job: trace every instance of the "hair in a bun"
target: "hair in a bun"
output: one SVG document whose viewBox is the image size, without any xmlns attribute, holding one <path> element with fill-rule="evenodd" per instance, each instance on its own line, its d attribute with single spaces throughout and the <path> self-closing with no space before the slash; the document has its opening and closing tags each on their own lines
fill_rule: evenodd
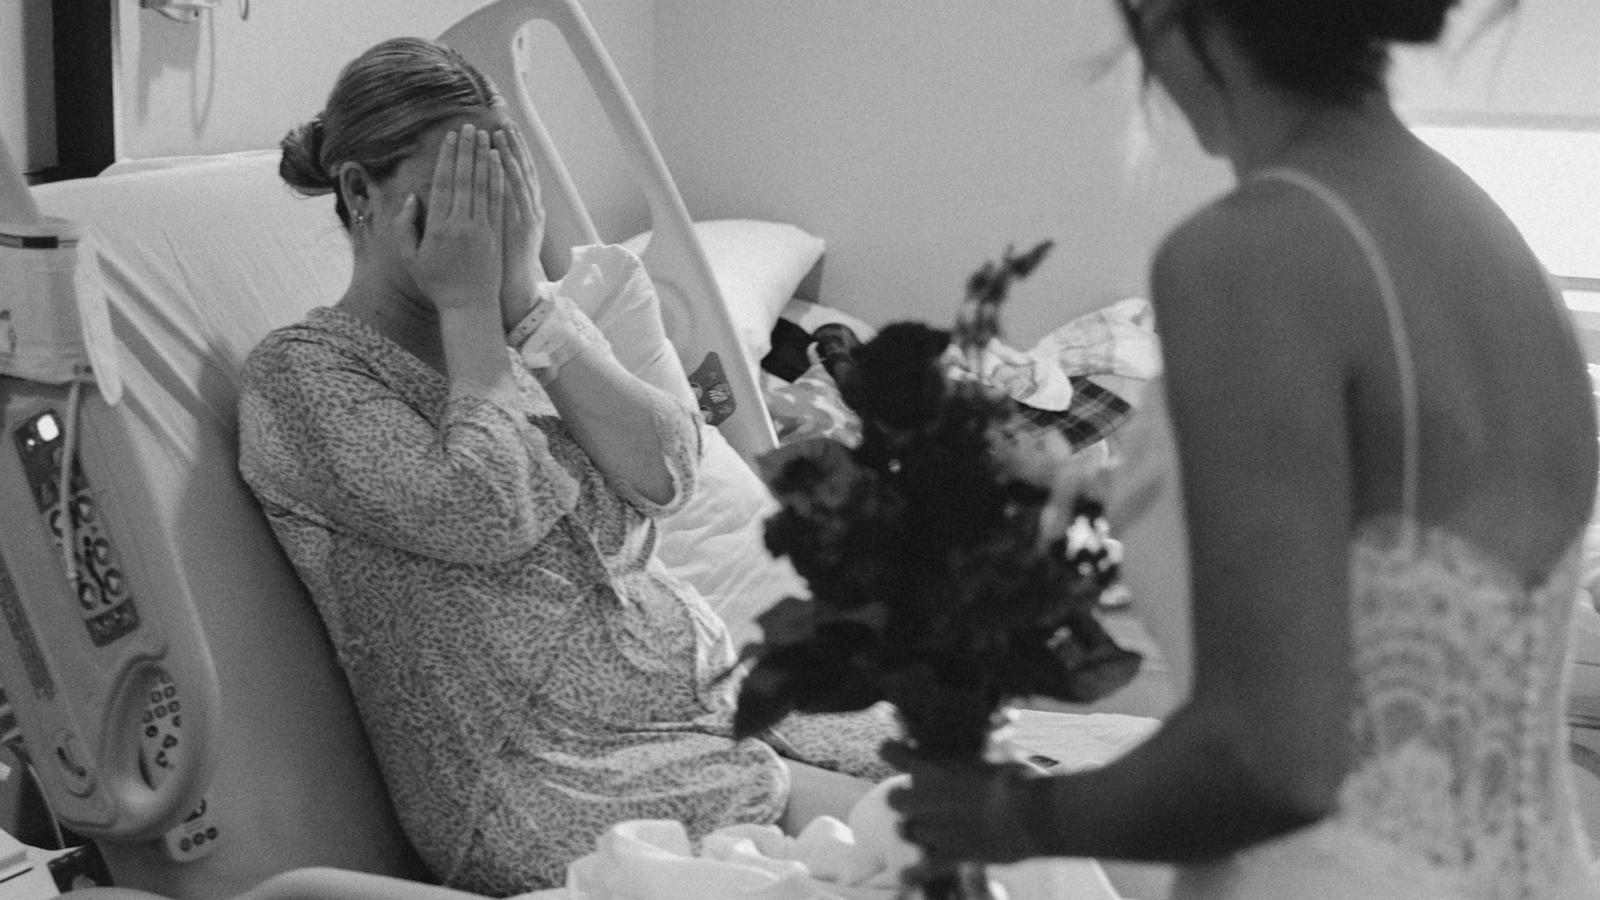
<svg viewBox="0 0 1600 900">
<path fill-rule="evenodd" d="M 1383 89 L 1392 43 L 1426 44 L 1440 39 L 1449 15 L 1463 0 L 1178 0 L 1172 21 L 1207 65 L 1211 66 L 1201 35 L 1206 23 L 1220 23 L 1228 29 L 1267 81 L 1317 100 L 1342 104 L 1356 102 L 1372 91 Z M 1119 0 L 1130 22 L 1137 26 L 1141 20 L 1139 9 L 1150 1 Z M 1479 0 L 1500 13 L 1514 7 L 1518 0 Z"/>
<path fill-rule="evenodd" d="M 280 142 L 281 155 L 279 173 L 285 182 L 297 192 L 306 196 L 317 196 L 335 191 L 336 181 L 322 163 L 321 156 L 324 134 L 323 118 L 318 116 L 290 130 Z"/>
<path fill-rule="evenodd" d="M 334 193 L 336 214 L 348 228 L 350 221 L 349 210 L 337 176 L 344 162 L 358 163 L 371 179 L 386 179 L 412 150 L 421 135 L 440 121 L 464 113 L 492 108 L 501 97 L 485 76 L 456 51 L 438 42 L 420 38 L 397 38 L 378 43 L 343 67 L 322 113 L 287 133 L 281 142 L 280 176 L 297 192 L 311 196 Z"/>
<path fill-rule="evenodd" d="M 1371 37 L 1376 40 L 1391 42 L 1424 44 L 1436 41 L 1442 33 L 1449 13 L 1460 0 L 1365 0 L 1360 4 Z"/>
</svg>

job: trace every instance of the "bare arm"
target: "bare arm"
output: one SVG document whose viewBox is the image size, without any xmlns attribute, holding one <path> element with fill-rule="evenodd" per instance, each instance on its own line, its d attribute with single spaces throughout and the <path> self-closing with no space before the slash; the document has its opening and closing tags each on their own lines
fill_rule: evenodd
<svg viewBox="0 0 1600 900">
<path fill-rule="evenodd" d="M 630 372 L 602 345 L 573 357 L 552 374 L 539 377 L 567 427 L 607 479 L 623 496 L 648 510 L 663 511 L 677 507 L 693 491 L 699 436 L 692 413 L 665 391 L 648 384 Z"/>
<path fill-rule="evenodd" d="M 505 264 L 500 298 L 501 324 L 522 354 L 576 440 L 610 483 L 624 498 L 650 512 L 662 512 L 679 506 L 692 493 L 699 437 L 693 415 L 668 395 L 637 378 L 616 360 L 599 334 L 576 307 L 551 296 L 540 297 L 535 282 L 544 275 L 536 255 L 543 238 L 544 213 L 532 158 L 520 133 L 513 129 L 495 133 L 492 143 L 505 161 L 506 193 L 502 230 Z M 530 317 L 543 323 L 531 328 L 523 323 Z"/>
</svg>

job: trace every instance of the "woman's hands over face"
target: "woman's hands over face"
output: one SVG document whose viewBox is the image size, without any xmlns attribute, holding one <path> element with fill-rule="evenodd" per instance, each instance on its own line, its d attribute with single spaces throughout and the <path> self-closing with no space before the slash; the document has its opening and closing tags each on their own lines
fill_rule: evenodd
<svg viewBox="0 0 1600 900">
<path fill-rule="evenodd" d="M 503 212 L 503 270 L 500 294 L 504 325 L 509 331 L 536 303 L 534 284 L 543 273 L 538 258 L 544 235 L 545 215 L 541 200 L 539 183 L 531 155 L 521 134 L 513 128 L 507 127 L 495 131 L 492 143 L 504 165 L 507 197 Z"/>
<path fill-rule="evenodd" d="M 439 147 L 425 214 L 415 193 L 407 196 L 395 226 L 401 236 L 400 251 L 418 287 L 436 308 L 463 307 L 497 302 L 502 282 L 506 176 L 500 154 L 491 145 L 489 133 L 469 124 L 448 133 Z"/>
</svg>

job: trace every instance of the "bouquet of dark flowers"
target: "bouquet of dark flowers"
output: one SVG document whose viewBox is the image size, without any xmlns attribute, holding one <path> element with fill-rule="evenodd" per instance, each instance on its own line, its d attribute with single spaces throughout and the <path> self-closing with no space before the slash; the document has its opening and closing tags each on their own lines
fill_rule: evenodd
<svg viewBox="0 0 1600 900">
<path fill-rule="evenodd" d="M 834 370 L 842 397 L 863 421 L 859 446 L 821 437 L 780 448 L 762 459 L 763 476 L 781 504 L 764 532 L 769 552 L 789 559 L 811 589 L 811 599 L 787 597 L 758 618 L 764 641 L 744 650 L 754 661 L 741 685 L 734 727 L 741 737 L 758 734 L 792 712 L 845 712 L 888 700 L 898 711 L 907 741 L 920 752 L 974 759 L 984 754 L 1005 703 L 1019 697 L 1047 697 L 1072 702 L 1092 702 L 1127 684 L 1138 670 L 1140 656 L 1117 645 L 1096 617 L 1100 594 L 1118 578 L 1116 559 L 1107 552 L 1102 509 L 1096 497 L 1024 472 L 1013 446 L 1028 426 L 1012 399 L 970 373 L 983 372 L 980 355 L 998 333 L 998 311 L 1011 282 L 1032 272 L 1050 247 L 1048 241 L 1019 256 L 1008 251 L 973 274 L 953 333 L 910 322 L 890 324 Z M 930 897 L 966 896 L 958 871 L 925 866 L 907 875 L 909 888 Z"/>
</svg>

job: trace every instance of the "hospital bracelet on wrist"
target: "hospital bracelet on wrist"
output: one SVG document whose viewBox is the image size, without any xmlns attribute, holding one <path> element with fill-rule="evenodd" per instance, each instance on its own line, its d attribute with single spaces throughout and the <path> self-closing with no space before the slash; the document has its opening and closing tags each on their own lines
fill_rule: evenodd
<svg viewBox="0 0 1600 900">
<path fill-rule="evenodd" d="M 540 284 L 536 290 L 536 296 L 531 309 L 507 332 L 506 339 L 508 346 L 519 349 L 545 321 L 549 316 L 552 308 L 550 286 L 546 284 Z"/>
<path fill-rule="evenodd" d="M 610 346 L 605 337 L 571 299 L 552 293 L 540 301 L 538 309 L 542 314 L 536 317 L 531 313 L 513 328 L 511 336 L 526 334 L 515 347 L 531 373 L 542 381 L 553 379 L 564 364 L 586 351 L 599 350 L 609 351 Z M 529 324 L 530 317 L 536 320 Z"/>
</svg>

